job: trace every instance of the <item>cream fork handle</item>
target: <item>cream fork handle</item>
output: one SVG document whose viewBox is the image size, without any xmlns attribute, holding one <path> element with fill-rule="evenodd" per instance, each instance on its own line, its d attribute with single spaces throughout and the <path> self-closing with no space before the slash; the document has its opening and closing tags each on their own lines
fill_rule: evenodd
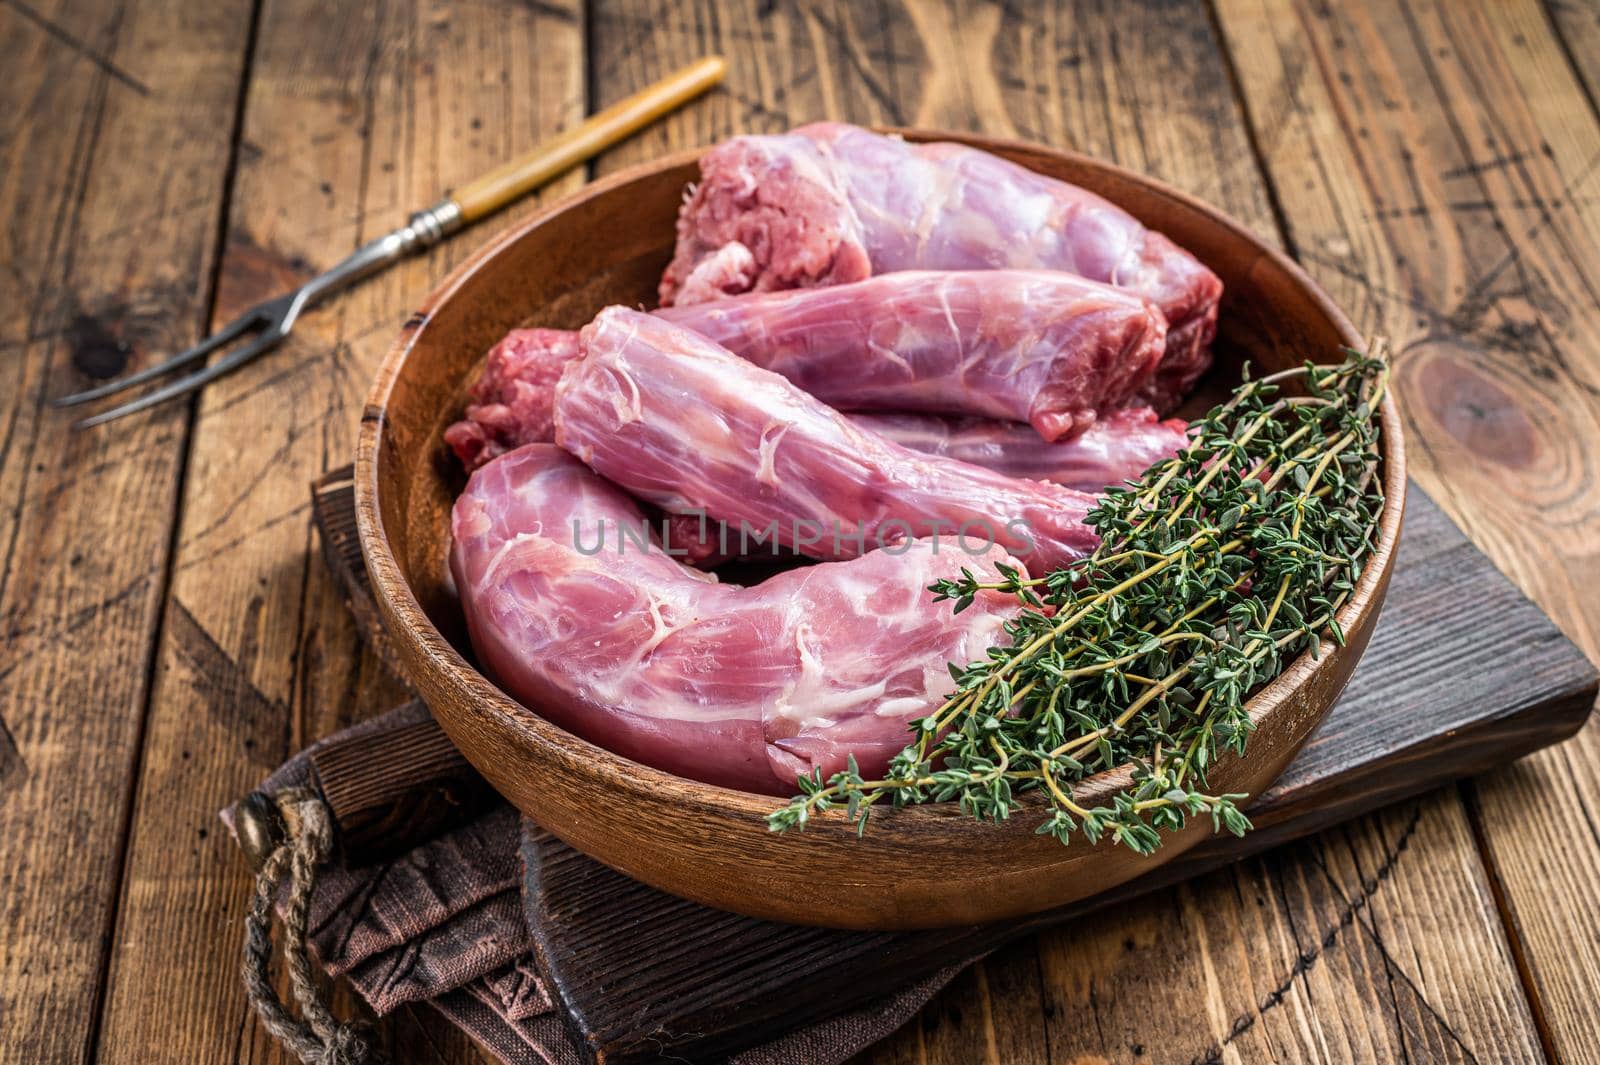
<svg viewBox="0 0 1600 1065">
<path fill-rule="evenodd" d="M 506 162 L 455 191 L 448 199 L 458 207 L 463 224 L 476 221 L 613 145 L 721 82 L 726 72 L 726 63 L 719 55 L 702 60 L 609 107 L 518 158 Z"/>
</svg>

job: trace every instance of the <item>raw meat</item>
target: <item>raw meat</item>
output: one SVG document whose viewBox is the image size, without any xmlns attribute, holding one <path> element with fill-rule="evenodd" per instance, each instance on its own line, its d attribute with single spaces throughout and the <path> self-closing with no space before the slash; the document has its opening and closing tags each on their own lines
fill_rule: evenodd
<svg viewBox="0 0 1600 1065">
<path fill-rule="evenodd" d="M 582 358 L 568 365 L 555 392 L 556 441 L 614 483 L 676 514 L 702 512 L 729 527 L 738 554 L 748 552 L 744 533 L 753 532 L 813 558 L 848 558 L 907 538 L 965 533 L 968 543 L 982 536 L 1003 546 L 1041 574 L 1093 551 L 1098 539 L 1083 521 L 1095 497 L 1060 486 L 1012 478 L 954 460 L 919 455 L 860 428 L 776 374 L 750 364 L 696 333 L 638 311 L 615 306 L 604 311 L 581 333 Z"/>
<path fill-rule="evenodd" d="M 1179 419 L 1160 420 L 1149 407 L 1134 407 L 1115 412 L 1097 421 L 1089 430 L 1068 442 L 1043 444 L 1032 431 L 1021 425 L 976 419 L 950 419 L 918 414 L 860 414 L 852 417 L 853 423 L 917 452 L 959 460 L 1014 477 L 1050 481 L 1090 493 L 1139 477 L 1149 467 L 1180 452 L 1188 443 L 1187 424 Z"/>
<path fill-rule="evenodd" d="M 750 588 L 720 583 L 623 534 L 643 527 L 641 511 L 625 494 L 552 445 L 535 444 L 516 450 L 479 469 L 454 507 L 451 564 L 473 644 L 485 669 L 513 696 L 559 726 L 620 754 L 682 776 L 743 790 L 788 795 L 798 775 L 819 768 L 828 777 L 853 753 L 864 773 L 878 774 L 909 740 L 908 723 L 933 711 L 952 687 L 945 664 L 975 661 L 1005 637 L 1004 624 L 1019 611 L 1013 598 L 988 593 L 959 615 L 925 591 L 932 581 L 1009 560 L 998 547 L 978 556 L 936 550 L 930 541 L 912 541 L 900 555 L 876 550 L 851 561 L 792 569 Z"/>
<path fill-rule="evenodd" d="M 978 419 L 948 419 L 926 414 L 858 414 L 850 416 L 851 423 L 920 453 L 958 460 L 1018 478 L 1051 481 L 1085 492 L 1094 492 L 1139 477 L 1151 466 L 1178 453 L 1188 444 L 1187 423 L 1177 419 L 1161 420 L 1147 406 L 1114 412 L 1071 441 L 1051 444 L 1041 442 L 1033 431 L 1022 425 Z M 702 515 L 671 515 L 667 520 L 665 538 L 675 554 L 695 566 L 712 567 L 742 555 L 735 531 L 728 532 Z M 779 554 L 776 543 L 755 545 L 768 554 Z"/>
<path fill-rule="evenodd" d="M 520 329 L 511 331 L 489 352 L 482 374 L 470 392 L 475 402 L 467 406 L 463 419 L 449 427 L 443 436 L 446 442 L 469 471 L 523 443 L 553 440 L 552 401 L 555 386 L 567 363 L 579 354 L 576 332 L 551 329 Z"/>
<path fill-rule="evenodd" d="M 1066 439 L 1090 427 L 1100 413 L 1123 406 L 1148 380 L 1162 360 L 1167 321 L 1154 305 L 1131 293 L 1056 270 L 997 270 L 993 271 L 905 271 L 822 289 L 763 293 L 659 310 L 658 315 L 701 334 L 747 360 L 779 374 L 825 403 L 843 410 L 911 410 L 977 415 L 1030 423 L 1046 441 Z"/>
<path fill-rule="evenodd" d="M 912 450 L 953 458 L 1015 477 L 1052 481 L 1089 492 L 1136 476 L 1152 463 L 1175 453 L 1186 443 L 1182 421 L 1160 421 L 1146 408 L 1131 408 L 1101 416 L 1088 430 L 1072 440 L 1045 445 L 1026 427 L 974 418 L 950 419 L 914 414 L 851 414 L 850 421 Z M 490 354 L 482 375 L 471 391 L 478 401 L 468 406 L 462 420 L 446 430 L 445 438 L 468 471 L 525 443 L 552 441 L 554 390 L 562 370 L 578 353 L 577 333 L 547 329 L 513 330 Z"/>
<path fill-rule="evenodd" d="M 1222 283 L 1189 253 L 1099 196 L 972 148 L 952 143 L 914 144 L 840 123 L 816 123 L 785 134 L 735 137 L 710 150 L 700 159 L 701 180 L 679 214 L 675 256 L 659 284 L 662 305 L 699 303 L 736 293 L 840 284 L 898 270 L 1036 268 L 1063 270 L 1130 290 L 1157 303 L 1170 322 L 1164 362 L 1141 394 L 1161 411 L 1173 409 L 1208 365 Z"/>
<path fill-rule="evenodd" d="M 1147 381 L 1161 360 L 1166 326 L 1161 313 L 1139 297 L 1058 271 L 904 272 L 828 289 L 759 294 L 655 312 L 711 338 L 749 361 L 779 373 L 826 403 L 845 410 L 921 410 L 1029 421 L 1047 441 L 1069 437 L 1089 427 L 1099 415 L 1122 405 Z M 550 439 L 549 402 L 563 365 L 577 355 L 576 334 L 556 329 L 514 330 L 491 351 L 463 421 L 447 430 L 446 440 L 469 469 L 523 442 Z"/>
</svg>

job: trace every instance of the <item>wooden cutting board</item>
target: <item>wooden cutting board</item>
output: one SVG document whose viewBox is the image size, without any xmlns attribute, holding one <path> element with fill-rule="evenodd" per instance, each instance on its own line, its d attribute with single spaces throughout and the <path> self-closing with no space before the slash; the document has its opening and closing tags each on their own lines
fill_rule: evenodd
<svg viewBox="0 0 1600 1065">
<path fill-rule="evenodd" d="M 1398 562 L 1379 626 L 1346 692 L 1282 778 L 1249 809 L 1257 830 L 1242 839 L 1217 836 L 1128 886 L 1057 910 L 1000 924 L 910 933 L 857 933 L 782 925 L 708 909 L 634 882 L 544 834 L 531 834 L 524 848 L 526 909 L 540 966 L 579 1047 L 594 1062 L 715 1061 L 805 1024 L 881 998 L 949 966 L 969 963 L 1013 939 L 1147 891 L 1157 890 L 1441 784 L 1490 769 L 1574 734 L 1588 717 L 1600 683 L 1594 666 L 1474 548 L 1428 497 L 1412 485 Z M 314 511 L 328 559 L 375 651 L 392 663 L 366 580 L 356 535 L 350 470 L 332 472 L 313 486 Z M 438 758 L 431 761 L 427 781 L 471 773 L 463 760 L 441 772 Z M 1515 671 L 1500 666 L 1514 651 Z M 338 785 L 338 766 L 323 771 Z"/>
</svg>

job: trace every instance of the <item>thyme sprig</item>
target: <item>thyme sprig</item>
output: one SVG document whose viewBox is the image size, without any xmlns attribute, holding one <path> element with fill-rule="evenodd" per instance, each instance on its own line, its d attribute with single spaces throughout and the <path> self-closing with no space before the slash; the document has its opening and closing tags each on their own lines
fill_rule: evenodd
<svg viewBox="0 0 1600 1065">
<path fill-rule="evenodd" d="M 970 573 L 931 585 L 936 601 L 951 601 L 958 613 L 984 594 L 1014 594 L 1024 609 L 1006 628 L 1009 639 L 982 661 L 950 669 L 956 688 L 931 715 L 912 723 L 913 738 L 880 779 L 864 780 L 854 760 L 824 782 L 819 771 L 799 779 L 797 796 L 767 818 L 771 830 L 803 828 L 812 816 L 839 806 L 862 833 L 875 806 L 955 801 L 973 817 L 994 822 L 1011 816 L 1022 794 L 1040 792 L 1048 801 L 1038 832 L 1067 843 L 1076 832 L 1093 843 L 1105 837 L 1145 854 L 1194 816 L 1241 836 L 1252 826 L 1237 804 L 1246 796 L 1208 792 L 1206 774 L 1226 751 L 1242 755 L 1253 727 L 1245 701 L 1303 649 L 1319 655 L 1323 639 L 1345 640 L 1335 614 L 1352 593 L 1375 542 L 1384 502 L 1378 468 L 1378 405 L 1388 384 L 1382 341 L 1334 366 L 1311 364 L 1252 380 L 1191 426 L 1191 446 L 1128 484 L 1108 491 L 1087 519 L 1103 540 L 1092 556 L 1038 578 L 1001 566 L 997 582 Z M 1074 788 L 1092 775 L 1131 765 L 1131 784 L 1105 804 L 1087 808 L 1075 799 Z"/>
</svg>

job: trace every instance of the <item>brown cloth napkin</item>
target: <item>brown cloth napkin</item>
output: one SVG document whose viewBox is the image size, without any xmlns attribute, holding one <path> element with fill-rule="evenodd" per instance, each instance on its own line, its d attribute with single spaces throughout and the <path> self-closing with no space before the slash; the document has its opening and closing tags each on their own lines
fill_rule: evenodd
<svg viewBox="0 0 1600 1065">
<path fill-rule="evenodd" d="M 352 869 L 335 861 L 322 869 L 312 901 L 308 926 L 314 955 L 330 976 L 347 977 L 360 996 L 380 1016 L 405 1003 L 426 1002 L 507 1065 L 581 1065 L 584 1060 L 569 1037 L 563 1020 L 536 970 L 521 898 L 520 834 L 536 828 L 504 804 L 468 824 L 387 862 Z M 953 966 L 876 1005 L 801 1028 L 734 1056 L 733 1065 L 834 1065 L 897 1029 L 960 970 Z M 284 764 L 260 785 L 267 794 L 308 783 L 308 755 L 315 745 Z M 415 702 L 339 734 L 343 738 L 422 719 L 428 711 Z M 232 808 L 221 816 L 232 827 Z"/>
</svg>

